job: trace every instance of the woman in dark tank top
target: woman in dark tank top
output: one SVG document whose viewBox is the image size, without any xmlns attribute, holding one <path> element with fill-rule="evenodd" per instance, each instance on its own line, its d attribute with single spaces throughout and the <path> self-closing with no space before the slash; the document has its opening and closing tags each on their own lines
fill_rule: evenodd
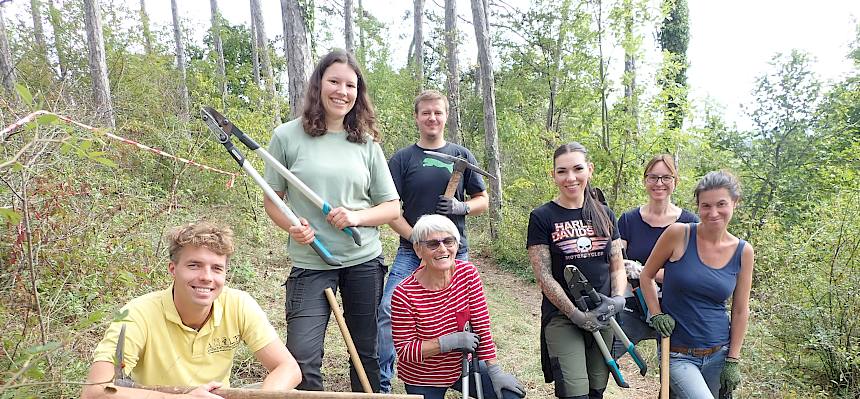
<svg viewBox="0 0 860 399">
<path fill-rule="evenodd" d="M 672 392 L 678 398 L 716 398 L 720 390 L 733 391 L 740 382 L 739 360 L 749 318 L 749 302 L 755 253 L 751 245 L 731 234 L 727 229 L 740 198 L 740 186 L 736 178 L 728 172 L 716 171 L 707 174 L 699 182 L 694 192 L 701 223 L 690 225 L 677 223 L 667 228 L 658 240 L 640 276 L 642 289 L 651 315 L 650 324 L 663 336 L 671 336 L 669 373 Z M 664 270 L 663 304 L 658 303 L 654 277 L 660 269 Z M 728 298 L 732 298 L 731 319 L 726 314 Z"/>
</svg>

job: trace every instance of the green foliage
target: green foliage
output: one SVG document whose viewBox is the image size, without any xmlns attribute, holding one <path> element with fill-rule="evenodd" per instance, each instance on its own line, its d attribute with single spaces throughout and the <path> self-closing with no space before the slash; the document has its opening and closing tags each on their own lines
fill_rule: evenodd
<svg viewBox="0 0 860 399">
<path fill-rule="evenodd" d="M 777 355 L 775 359 L 795 376 L 823 386 L 840 397 L 856 397 L 860 392 L 860 344 L 855 337 L 860 324 L 856 316 L 860 310 L 860 295 L 856 289 L 856 283 L 860 277 L 860 270 L 857 266 L 860 258 L 860 225 L 856 216 L 860 208 L 860 188 L 855 184 L 838 193 L 832 199 L 820 203 L 813 212 L 815 224 L 784 228 L 771 224 L 761 232 L 761 236 L 790 238 L 783 240 L 771 240 L 769 245 L 757 246 L 757 258 L 761 260 L 756 270 L 760 285 L 768 289 L 758 292 L 762 308 L 768 310 L 759 316 L 768 328 L 766 335 Z"/>
</svg>

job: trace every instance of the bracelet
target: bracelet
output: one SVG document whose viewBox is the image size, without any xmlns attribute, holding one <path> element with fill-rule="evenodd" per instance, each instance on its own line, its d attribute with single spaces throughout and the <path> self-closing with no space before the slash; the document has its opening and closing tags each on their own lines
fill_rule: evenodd
<svg viewBox="0 0 860 399">
<path fill-rule="evenodd" d="M 739 363 L 740 361 L 740 359 L 736 357 L 727 356 L 725 360 L 726 362 L 733 363 Z"/>
</svg>

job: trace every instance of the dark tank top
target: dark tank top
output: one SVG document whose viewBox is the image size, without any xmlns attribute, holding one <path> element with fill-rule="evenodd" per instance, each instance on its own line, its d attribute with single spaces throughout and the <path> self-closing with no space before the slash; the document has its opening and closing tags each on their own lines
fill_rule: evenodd
<svg viewBox="0 0 860 399">
<path fill-rule="evenodd" d="M 741 259 L 745 240 L 740 240 L 732 256 L 724 267 L 716 269 L 704 264 L 699 257 L 696 241 L 696 232 L 697 224 L 690 224 L 690 233 L 685 252 L 679 260 L 666 262 L 663 286 L 663 297 L 662 308 L 664 312 L 672 316 L 677 323 L 671 337 L 672 344 L 692 348 L 708 348 L 729 343 L 730 331 L 730 323 L 726 305 L 734 291 L 741 265 Z"/>
</svg>

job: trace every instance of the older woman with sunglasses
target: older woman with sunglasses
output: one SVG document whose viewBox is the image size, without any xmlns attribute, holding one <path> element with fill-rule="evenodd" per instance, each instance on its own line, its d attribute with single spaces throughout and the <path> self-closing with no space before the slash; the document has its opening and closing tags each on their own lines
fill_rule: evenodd
<svg viewBox="0 0 860 399">
<path fill-rule="evenodd" d="M 424 395 L 427 399 L 443 399 L 448 388 L 461 390 L 461 362 L 463 352 L 473 352 L 480 360 L 483 392 L 485 399 L 525 397 L 525 390 L 513 375 L 502 370 L 497 362 L 495 345 L 490 330 L 490 319 L 481 280 L 475 266 L 471 262 L 455 259 L 460 238 L 458 230 L 451 220 L 441 215 L 424 215 L 413 226 L 411 239 L 416 253 L 421 260 L 418 269 L 395 288 L 392 298 L 392 334 L 398 360 L 398 378 L 404 382 L 407 393 Z M 475 393 L 474 381 L 470 381 L 469 392 Z M 471 331 L 465 329 L 468 322 Z"/>
</svg>

